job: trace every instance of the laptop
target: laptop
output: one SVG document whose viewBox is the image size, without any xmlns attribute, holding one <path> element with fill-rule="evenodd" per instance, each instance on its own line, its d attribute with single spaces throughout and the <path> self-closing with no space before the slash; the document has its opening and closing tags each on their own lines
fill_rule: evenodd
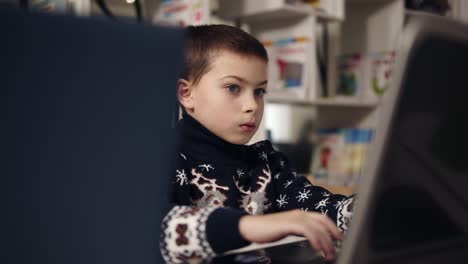
<svg viewBox="0 0 468 264">
<path fill-rule="evenodd" d="M 396 71 L 391 88 L 387 91 L 382 101 L 379 124 L 376 131 L 376 137 L 371 147 L 364 176 L 358 184 L 359 195 L 349 230 L 338 253 L 337 264 L 365 263 L 465 263 L 468 258 L 468 32 L 468 26 L 445 18 L 427 14 L 409 13 L 403 30 Z M 306 240 L 286 242 L 265 247 L 260 245 L 254 250 L 239 250 L 216 259 L 213 263 L 324 263 L 323 258 L 308 245 Z"/>
<path fill-rule="evenodd" d="M 132 263 L 147 264 L 162 263 L 159 248 L 159 235 L 160 223 L 168 207 L 168 170 L 171 164 L 174 138 L 171 127 L 174 112 L 176 83 L 182 60 L 182 49 L 184 33 L 180 30 L 97 19 L 87 19 L 27 13 L 3 8 L 0 12 L 0 108 L 1 198 L 1 217 L 2 263 Z"/>
</svg>

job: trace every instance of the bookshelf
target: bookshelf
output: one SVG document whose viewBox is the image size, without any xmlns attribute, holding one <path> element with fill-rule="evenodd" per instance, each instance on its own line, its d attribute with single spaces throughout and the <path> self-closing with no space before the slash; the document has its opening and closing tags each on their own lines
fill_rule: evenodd
<svg viewBox="0 0 468 264">
<path fill-rule="evenodd" d="M 347 0 L 345 6 L 346 14 L 346 18 L 343 23 L 337 23 L 333 38 L 337 41 L 334 51 L 338 54 L 349 54 L 353 53 L 368 54 L 373 54 L 378 52 L 396 50 L 398 46 L 399 35 L 403 26 L 404 16 L 404 0 Z M 342 103 L 333 103 L 332 105 L 320 104 L 316 106 L 316 110 L 317 122 L 319 127 L 329 127 L 346 128 L 351 127 L 376 129 L 381 109 L 380 104 L 381 97 L 373 98 L 361 98 L 352 103 L 337 97 L 330 100 Z M 337 186 L 339 190 L 336 191 L 342 192 L 341 188 L 345 188 L 344 191 L 355 190 L 353 186 L 344 187 L 342 186 Z M 331 86 L 329 90 L 337 89 Z M 354 108 L 349 105 L 354 103 Z M 333 74 L 336 79 L 336 71 Z"/>
<path fill-rule="evenodd" d="M 303 62 L 301 70 L 304 77 L 301 82 L 302 86 L 294 93 L 284 93 L 279 89 L 275 91 L 275 81 L 270 82 L 266 108 L 263 120 L 257 133 L 250 143 L 265 139 L 267 136 L 266 129 L 272 130 L 274 142 L 276 131 L 282 130 L 286 135 L 283 140 L 294 142 L 299 134 L 300 127 L 299 122 L 314 119 L 318 127 L 329 128 L 375 128 L 379 119 L 380 97 L 369 98 L 363 96 L 355 97 L 337 96 L 338 84 L 338 55 L 356 53 L 365 54 L 393 50 L 397 47 L 399 33 L 403 25 L 404 7 L 404 0 L 327 0 L 335 5 L 330 14 L 307 4 L 296 5 L 289 0 L 235 0 L 202 0 L 203 5 L 209 5 L 211 23 L 221 23 L 235 25 L 249 32 L 263 42 L 276 44 L 286 39 L 305 39 L 309 41 L 303 47 L 307 62 Z M 320 74 L 320 64 L 325 70 L 326 74 Z M 285 132 L 281 126 L 293 126 Z M 278 62 L 278 57 L 272 60 Z"/>
<path fill-rule="evenodd" d="M 320 78 L 318 64 L 313 64 L 306 69 L 308 76 L 307 83 L 307 92 L 299 96 L 284 94 L 274 95 L 267 98 L 268 105 L 282 105 L 289 108 L 289 118 L 297 120 L 301 118 L 305 120 L 311 117 L 315 119 L 319 127 L 332 128 L 376 128 L 379 117 L 380 105 L 380 97 L 369 98 L 364 96 L 354 97 L 347 97 L 337 96 L 338 78 L 338 66 L 337 57 L 341 54 L 359 53 L 364 54 L 395 50 L 397 46 L 399 34 L 403 26 L 404 8 L 404 0 L 353 0 L 339 1 L 342 5 L 338 15 L 328 15 L 318 12 L 312 6 L 291 6 L 284 0 L 253 1 L 243 0 L 237 1 L 219 0 L 219 15 L 224 18 L 234 20 L 238 26 L 242 27 L 261 40 L 278 39 L 287 35 L 294 36 L 300 35 L 308 37 L 314 41 L 310 48 L 311 52 L 307 53 L 308 58 L 315 63 L 319 60 L 316 50 L 320 48 L 325 55 L 326 65 L 326 79 Z M 276 121 L 261 125 L 258 133 L 251 142 L 266 138 L 265 129 L 275 130 L 275 126 L 280 126 L 290 123 L 285 120 L 274 120 Z M 298 131 L 291 131 L 290 141 L 294 141 Z M 298 111 L 297 108 L 310 108 L 309 114 L 304 110 Z M 327 89 L 328 97 L 324 97 L 323 88 Z M 326 49 L 319 44 L 327 43 Z M 265 115 L 269 115 L 268 106 Z M 322 41 L 326 36 L 327 42 Z M 269 120 L 273 118 L 263 118 Z"/>
<path fill-rule="evenodd" d="M 399 34 L 403 26 L 404 14 L 404 0 L 347 0 L 345 6 L 346 14 L 346 18 L 344 22 L 339 24 L 334 37 L 338 43 L 336 50 L 337 54 L 362 53 L 368 53 L 392 50 L 396 50 L 398 44 Z M 334 125 L 340 127 L 345 127 L 351 125 L 355 127 L 368 127 L 375 128 L 378 121 L 380 107 L 380 98 L 374 98 L 370 100 L 357 100 L 353 103 L 364 107 L 347 108 L 341 107 L 341 112 L 339 108 L 332 109 L 323 104 L 317 108 L 318 123 L 322 126 L 327 126 Z M 349 101 L 336 98 L 335 100 L 344 102 Z M 337 102 L 336 106 L 343 105 Z M 334 90 L 333 86 L 330 90 Z"/>
<path fill-rule="evenodd" d="M 281 102 L 288 103 L 311 103 L 320 96 L 322 88 L 319 78 L 317 60 L 317 36 L 323 24 L 338 23 L 344 20 L 344 1 L 340 0 L 329 1 L 332 5 L 332 12 L 327 12 L 309 4 L 305 4 L 300 1 L 277 0 L 257 1 L 240 0 L 240 1 L 219 0 L 218 15 L 226 19 L 235 20 L 238 26 L 246 30 L 266 44 L 273 41 L 274 45 L 266 45 L 271 61 L 281 60 L 286 61 L 286 68 L 294 66 L 289 61 L 295 61 L 301 72 L 301 77 L 296 77 L 300 83 L 290 89 L 275 89 L 280 86 L 290 87 L 291 82 L 287 83 L 285 79 L 281 79 L 284 83 L 270 85 L 269 95 L 266 100 L 277 103 Z M 286 39 L 307 39 L 310 43 L 302 45 L 294 43 L 282 45 Z M 303 49 L 302 54 L 298 53 L 296 57 L 285 55 L 288 50 Z M 269 76 L 270 82 L 279 80 L 278 76 Z M 329 70 L 334 67 L 332 61 L 329 65 Z M 279 72 L 274 69 L 269 72 Z M 302 62 L 301 58 L 308 58 Z M 268 48 L 273 46 L 273 49 Z"/>
<path fill-rule="evenodd" d="M 279 39 L 285 36 L 300 36 L 310 38 L 313 43 L 309 46 L 310 51 L 305 54 L 312 63 L 305 66 L 307 87 L 307 92 L 297 95 L 271 91 L 268 101 L 274 103 L 282 103 L 298 105 L 350 107 L 348 106 L 371 108 L 378 103 L 376 99 L 348 98 L 334 98 L 337 85 L 337 67 L 336 56 L 342 53 L 357 52 L 366 52 L 370 50 L 391 50 L 389 43 L 394 43 L 395 28 L 399 30 L 399 26 L 389 27 L 382 26 L 384 20 L 388 25 L 389 12 L 385 6 L 388 5 L 399 8 L 398 12 L 403 13 L 403 7 L 402 0 L 389 0 L 367 1 L 363 0 L 347 1 L 329 1 L 337 3 L 337 14 L 326 14 L 307 4 L 299 6 L 291 5 L 291 1 L 281 0 L 255 1 L 242 0 L 238 1 L 219 0 L 218 15 L 226 19 L 235 20 L 238 26 L 242 27 L 261 40 L 265 41 Z M 326 35 L 328 42 L 326 50 L 326 79 L 320 79 L 317 64 L 318 59 L 316 50 Z M 331 98 L 323 99 L 325 89 Z M 380 42 L 373 46 L 374 39 L 380 39 Z M 367 37 L 369 26 L 372 35 Z M 377 12 L 373 9 L 380 9 L 380 14 Z M 368 43 L 372 43 L 373 47 L 369 47 Z M 345 10 L 349 14 L 345 17 Z M 385 34 L 391 32 L 390 37 Z M 325 27 L 328 32 L 323 32 Z M 393 18 L 396 14 L 390 14 Z M 358 11 L 364 9 L 363 13 Z"/>
</svg>

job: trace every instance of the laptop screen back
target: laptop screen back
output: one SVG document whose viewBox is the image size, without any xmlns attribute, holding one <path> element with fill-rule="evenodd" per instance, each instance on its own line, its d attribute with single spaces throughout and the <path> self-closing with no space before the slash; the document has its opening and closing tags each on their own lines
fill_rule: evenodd
<svg viewBox="0 0 468 264">
<path fill-rule="evenodd" d="M 400 65 L 392 88 L 388 93 L 383 103 L 380 124 L 377 131 L 377 137 L 371 154 L 367 174 L 360 187 L 360 196 L 350 231 L 338 263 L 439 263 L 467 257 L 468 233 L 468 149 L 468 27 L 443 18 L 418 14 L 414 14 L 409 17 L 403 36 L 400 54 Z"/>
</svg>

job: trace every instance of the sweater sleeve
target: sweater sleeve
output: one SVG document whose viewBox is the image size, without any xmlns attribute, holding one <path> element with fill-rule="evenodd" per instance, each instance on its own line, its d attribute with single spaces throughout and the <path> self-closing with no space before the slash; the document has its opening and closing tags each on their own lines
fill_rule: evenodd
<svg viewBox="0 0 468 264">
<path fill-rule="evenodd" d="M 185 156 L 181 155 L 184 159 L 178 161 L 172 181 L 171 186 L 172 192 L 170 209 L 164 218 L 161 225 L 160 246 L 161 253 L 164 259 L 168 263 L 185 263 L 194 260 L 209 259 L 222 252 L 233 249 L 245 246 L 249 244 L 240 234 L 238 226 L 241 217 L 247 213 L 240 210 L 217 207 L 196 207 L 191 204 L 190 189 L 190 176 L 187 172 L 186 160 Z"/>
<path fill-rule="evenodd" d="M 328 216 L 336 223 L 338 228 L 344 232 L 348 229 L 349 223 L 352 213 L 355 197 L 354 195 L 348 197 L 340 194 L 334 194 L 322 187 L 314 185 L 303 175 L 296 173 L 290 166 L 287 158 L 280 152 L 275 151 L 272 147 L 270 142 L 269 157 L 269 163 L 273 177 L 273 183 L 275 191 L 274 206 L 275 211 L 283 211 L 295 209 L 301 209 L 304 211 L 310 211 L 319 212 Z"/>
</svg>

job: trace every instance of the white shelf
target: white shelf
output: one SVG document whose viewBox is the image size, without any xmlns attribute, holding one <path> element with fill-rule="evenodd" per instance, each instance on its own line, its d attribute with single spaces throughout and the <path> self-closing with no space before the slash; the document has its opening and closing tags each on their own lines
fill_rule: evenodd
<svg viewBox="0 0 468 264">
<path fill-rule="evenodd" d="M 291 5 L 287 4 L 278 4 L 266 7 L 262 9 L 256 8 L 245 8 L 248 10 L 241 10 L 237 8 L 229 6 L 221 5 L 221 9 L 219 10 L 220 16 L 226 19 L 239 19 L 248 24 L 252 23 L 256 23 L 260 21 L 282 20 L 289 19 L 296 19 L 305 17 L 311 15 L 317 17 L 318 21 L 322 22 L 333 21 L 343 21 L 343 19 L 335 16 L 318 12 L 313 7 L 306 4 L 302 6 Z M 227 1 L 230 2 L 237 2 L 235 1 Z"/>
<path fill-rule="evenodd" d="M 346 3 L 349 4 L 379 4 L 391 2 L 397 0 L 346 0 Z"/>
<path fill-rule="evenodd" d="M 370 109 L 378 107 L 379 103 L 378 101 L 365 101 L 353 99 L 341 98 L 322 98 L 314 100 L 314 104 L 318 106 L 342 107 L 351 107 L 366 108 L 370 108 Z"/>
<path fill-rule="evenodd" d="M 321 98 L 312 100 L 298 99 L 287 99 L 287 100 L 276 98 L 268 98 L 266 103 L 290 104 L 307 106 L 328 107 L 344 107 L 363 108 L 367 108 L 370 110 L 378 107 L 379 103 L 378 101 L 363 101 L 354 99 L 342 98 Z"/>
<path fill-rule="evenodd" d="M 307 6 L 300 7 L 298 6 L 293 6 L 285 5 L 279 8 L 271 10 L 265 10 L 265 11 L 240 17 L 238 17 L 247 23 L 254 23 L 258 21 L 276 20 L 289 19 L 295 19 L 303 17 L 310 15 L 317 17 L 319 22 L 336 21 L 341 21 L 341 19 L 330 15 L 317 12 L 314 8 Z"/>
<path fill-rule="evenodd" d="M 309 15 L 314 14 L 314 10 L 311 8 L 301 8 L 294 6 L 283 5 L 283 6 L 278 8 L 267 10 L 262 11 L 257 13 L 248 14 L 237 17 L 248 23 L 254 23 L 258 21 L 273 20 L 277 20 L 301 18 Z"/>
</svg>

